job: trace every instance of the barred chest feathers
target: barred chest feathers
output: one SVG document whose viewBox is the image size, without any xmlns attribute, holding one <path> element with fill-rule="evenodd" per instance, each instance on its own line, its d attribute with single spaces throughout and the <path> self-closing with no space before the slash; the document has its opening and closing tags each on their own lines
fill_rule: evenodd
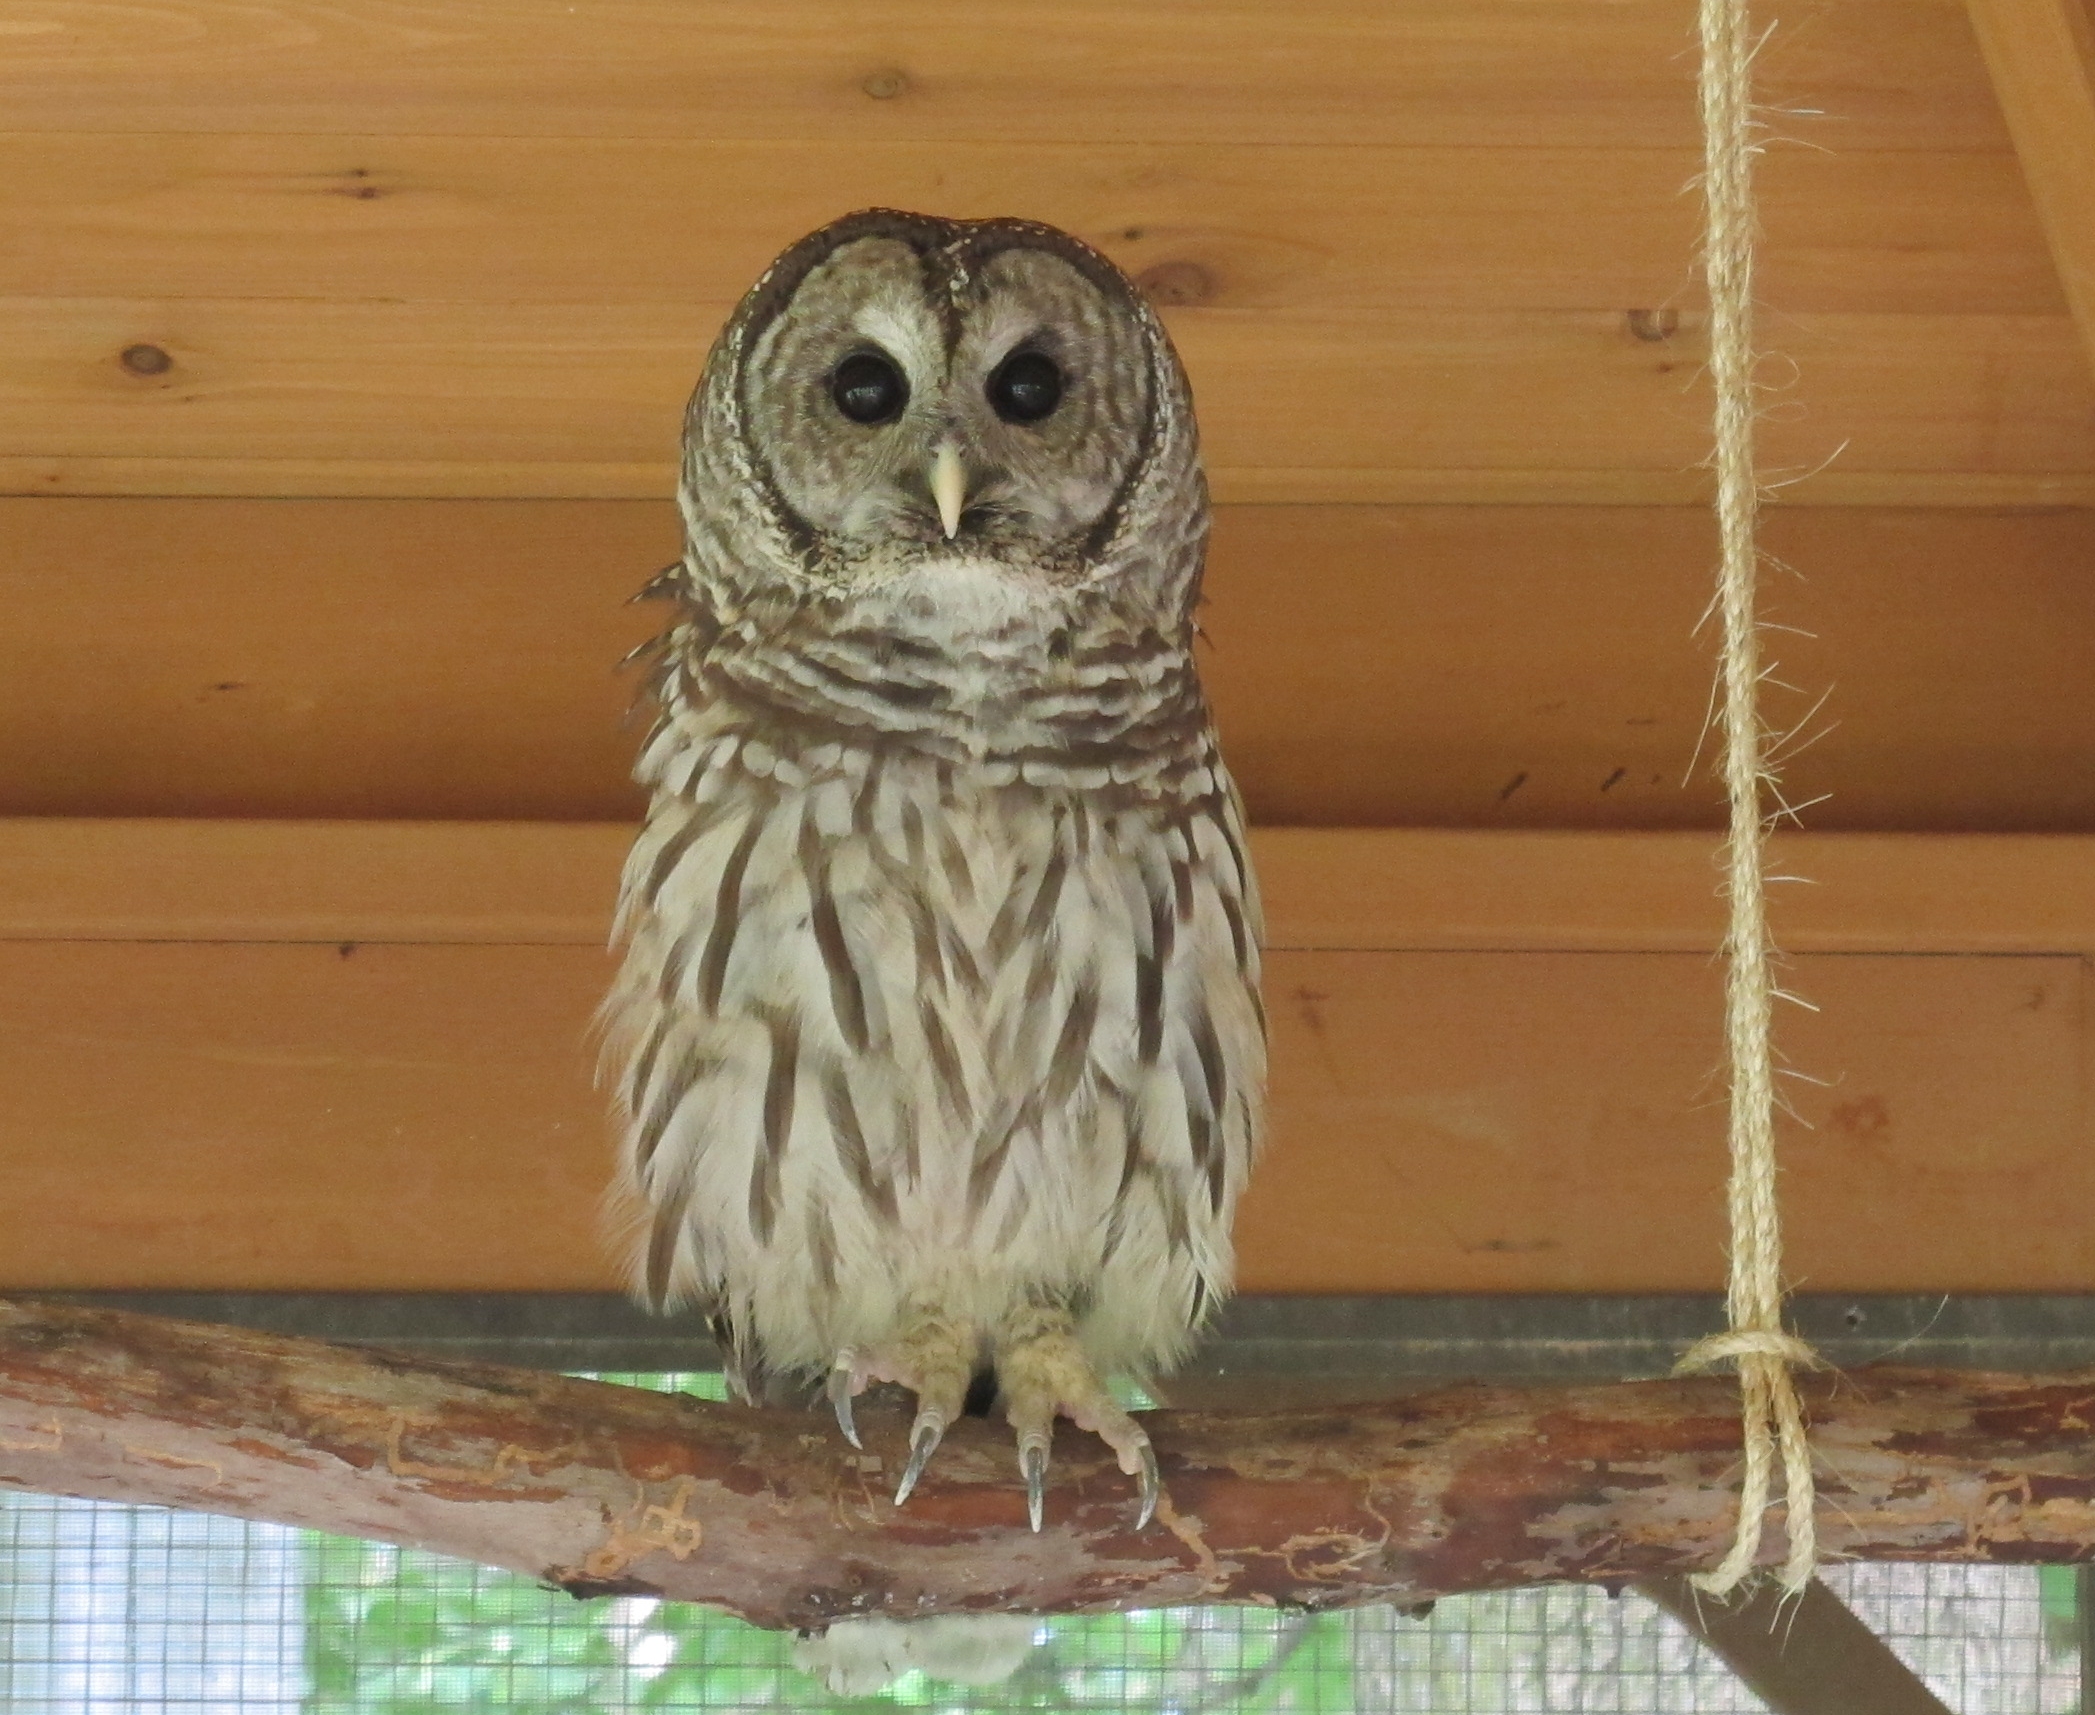
<svg viewBox="0 0 2095 1715">
<path fill-rule="evenodd" d="M 627 1190 L 647 1215 L 639 1285 L 650 1301 L 714 1307 L 763 1369 L 820 1371 L 838 1350 L 877 1343 L 916 1300 L 934 1299 L 985 1327 L 1032 1295 L 1066 1303 L 1101 1369 L 1168 1366 L 1231 1277 L 1230 1218 L 1255 1146 L 1264 1064 L 1257 984 L 1257 905 L 1234 795 L 1216 752 L 1183 641 L 1066 603 L 950 599 L 903 582 L 869 601 L 819 605 L 783 638 L 774 622 L 683 630 L 673 642 L 664 717 L 639 769 L 654 801 L 626 871 L 620 920 L 629 955 L 611 1010 L 626 1048 Z"/>
</svg>

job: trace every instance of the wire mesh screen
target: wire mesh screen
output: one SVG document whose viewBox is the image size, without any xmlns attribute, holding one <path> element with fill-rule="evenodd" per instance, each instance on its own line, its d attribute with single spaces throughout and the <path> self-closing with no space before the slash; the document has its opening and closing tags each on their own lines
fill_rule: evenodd
<svg viewBox="0 0 2095 1715">
<path fill-rule="evenodd" d="M 1034 1653 L 1006 1685 L 973 1690 L 910 1676 L 874 1698 L 833 1698 L 791 1665 L 793 1640 L 704 1610 L 628 1597 L 582 1603 L 525 1579 L 413 1551 L 201 1515 L 18 1495 L 0 1503 L 0 1704 L 22 1715 L 432 1715 L 443 1710 L 503 1709 L 542 1715 L 635 1711 L 844 1710 L 1296 1711 L 1304 1715 L 1752 1711 L 1764 1706 L 1668 1615 L 1636 1597 L 1574 1586 L 1447 1599 L 1421 1619 L 1380 1608 L 1310 1617 L 1231 1607 L 1043 1620 Z M 1961 1715 L 2065 1715 L 2082 1707 L 2071 1569 L 1862 1565 L 1827 1569 L 1827 1582 Z M 610 1377 L 712 1393 L 717 1375 Z"/>
</svg>

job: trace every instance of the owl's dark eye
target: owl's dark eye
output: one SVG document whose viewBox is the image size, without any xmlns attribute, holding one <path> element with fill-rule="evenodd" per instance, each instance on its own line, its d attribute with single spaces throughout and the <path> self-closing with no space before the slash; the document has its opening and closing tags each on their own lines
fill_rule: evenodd
<svg viewBox="0 0 2095 1715">
<path fill-rule="evenodd" d="M 897 367 L 883 356 L 871 353 L 857 353 L 845 358 L 833 372 L 830 382 L 831 396 L 842 415 L 863 426 L 886 423 L 898 417 L 910 396 L 907 382 Z"/>
<path fill-rule="evenodd" d="M 1031 424 L 1045 419 L 1056 410 L 1064 395 L 1063 375 L 1052 359 L 1037 351 L 1023 350 L 1007 358 L 989 378 L 986 396 L 1000 418 L 1008 422 Z"/>
</svg>

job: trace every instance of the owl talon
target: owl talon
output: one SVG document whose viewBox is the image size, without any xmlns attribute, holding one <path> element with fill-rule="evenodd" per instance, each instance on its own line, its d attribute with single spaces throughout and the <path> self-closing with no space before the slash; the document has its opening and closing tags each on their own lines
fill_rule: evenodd
<svg viewBox="0 0 2095 1715">
<path fill-rule="evenodd" d="M 1145 1435 L 1139 1447 L 1139 1502 L 1136 1530 L 1146 1529 L 1154 1517 L 1161 1493 L 1161 1481 L 1158 1461 L 1153 1447 Z"/>
<path fill-rule="evenodd" d="M 1142 1463 L 1142 1469 L 1134 1473 L 1140 1487 L 1135 1505 L 1135 1529 L 1146 1532 L 1150 1527 L 1150 1520 L 1156 1516 L 1156 1502 L 1165 1490 L 1165 1481 L 1156 1468 L 1156 1451 L 1147 1436 L 1142 1436 L 1142 1446 L 1135 1455 Z"/>
<path fill-rule="evenodd" d="M 1050 1448 L 1046 1438 L 1029 1437 L 1021 1443 L 1019 1454 L 1020 1469 L 1026 1485 L 1029 1522 L 1033 1533 L 1040 1533 L 1043 1528 L 1045 1487 Z"/>
<path fill-rule="evenodd" d="M 840 1430 L 849 1444 L 856 1449 L 862 1449 L 863 1444 L 855 1425 L 854 1405 L 855 1354 L 848 1349 L 838 1355 L 827 1379 L 826 1392 Z"/>
<path fill-rule="evenodd" d="M 893 1504 L 899 1509 L 907 1501 L 942 1438 L 944 1425 L 941 1419 L 934 1414 L 920 1413 L 912 1427 L 910 1456 L 902 1474 Z"/>
</svg>

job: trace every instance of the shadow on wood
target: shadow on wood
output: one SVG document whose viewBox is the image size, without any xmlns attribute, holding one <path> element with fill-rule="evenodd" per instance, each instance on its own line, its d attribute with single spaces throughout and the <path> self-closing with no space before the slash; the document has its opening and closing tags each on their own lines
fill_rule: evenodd
<svg viewBox="0 0 2095 1715">
<path fill-rule="evenodd" d="M 1029 1532 L 1008 1431 L 990 1422 L 957 1425 L 906 1510 L 889 1504 L 904 1442 L 902 1416 L 866 1412 L 862 1455 L 818 1417 L 747 1409 L 515 1369 L 430 1360 L 113 1311 L 0 1300 L 0 1486 L 265 1519 L 420 1547 L 533 1575 L 583 1596 L 628 1592 L 713 1604 L 767 1626 L 819 1627 L 846 1615 L 1008 1610 L 1041 1613 L 1225 1601 L 1316 1608 L 1554 1582 L 1628 1581 L 1711 1565 L 1731 1535 L 1738 1428 L 1733 1384 L 1713 1378 L 1553 1388 L 1457 1387 L 1397 1401 L 1269 1414 L 1156 1413 L 1149 1418 L 1167 1490 L 1155 1524 L 1137 1533 L 1130 1485 L 1094 1440 L 1064 1426 L 1042 1533 Z M 2095 1374 L 2013 1376 L 1884 1368 L 1804 1380 L 1820 1471 L 1822 1552 L 1832 1559 L 2069 1562 L 2095 1553 Z"/>
</svg>

